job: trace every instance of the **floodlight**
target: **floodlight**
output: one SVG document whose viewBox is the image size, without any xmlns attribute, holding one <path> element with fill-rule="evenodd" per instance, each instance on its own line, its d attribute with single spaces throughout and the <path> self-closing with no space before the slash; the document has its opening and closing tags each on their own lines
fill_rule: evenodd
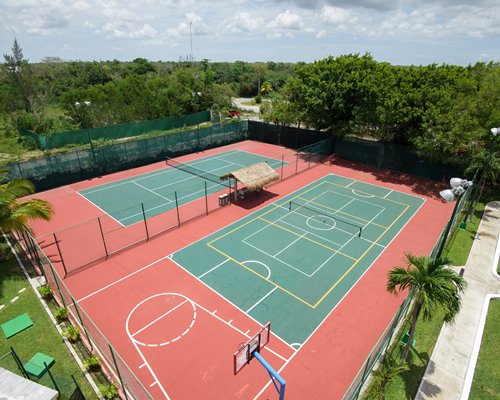
<svg viewBox="0 0 500 400">
<path fill-rule="evenodd" d="M 466 183 L 464 183 L 460 186 L 453 187 L 452 189 L 446 189 L 442 191 L 440 191 L 440 196 L 445 200 L 449 202 L 455 200 L 463 194 L 468 186 L 464 186 L 467 185 L 472 185 L 472 182 L 463 180 Z"/>
<path fill-rule="evenodd" d="M 452 191 L 451 189 L 446 189 L 439 192 L 440 196 L 446 201 L 449 202 L 453 202 L 451 201 L 455 200 L 455 196 Z"/>
<path fill-rule="evenodd" d="M 463 180 L 460 178 L 454 177 L 450 179 L 450 186 L 453 188 L 460 186 L 461 186 Z"/>
</svg>

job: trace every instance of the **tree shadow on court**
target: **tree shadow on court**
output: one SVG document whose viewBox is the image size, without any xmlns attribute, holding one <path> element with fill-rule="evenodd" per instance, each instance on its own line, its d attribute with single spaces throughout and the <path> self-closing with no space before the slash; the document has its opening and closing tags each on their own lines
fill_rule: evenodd
<svg viewBox="0 0 500 400">
<path fill-rule="evenodd" d="M 381 169 L 376 167 L 341 159 L 337 157 L 333 157 L 327 162 L 331 165 L 336 165 L 347 168 L 363 172 L 368 173 L 374 176 L 376 180 L 387 183 L 391 183 L 410 187 L 414 193 L 440 200 L 439 191 L 450 186 L 444 183 L 410 175 L 402 172 Z M 450 177 L 446 177 L 448 180 Z"/>
<path fill-rule="evenodd" d="M 232 203 L 233 205 L 249 210 L 261 205 L 265 202 L 279 196 L 278 194 L 266 190 L 262 190 L 258 192 L 247 191 L 244 198 L 240 198 L 235 202 Z"/>
</svg>

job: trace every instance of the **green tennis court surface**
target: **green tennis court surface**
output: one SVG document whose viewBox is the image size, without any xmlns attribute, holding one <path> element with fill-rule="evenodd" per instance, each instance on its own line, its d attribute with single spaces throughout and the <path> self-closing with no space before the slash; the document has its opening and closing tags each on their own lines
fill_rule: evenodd
<svg viewBox="0 0 500 400">
<path fill-rule="evenodd" d="M 79 193 L 124 226 L 143 220 L 143 214 L 140 205 L 144 204 L 144 214 L 148 218 L 175 208 L 176 204 L 181 205 L 205 196 L 205 182 L 207 195 L 224 189 L 228 185 L 228 181 L 219 183 L 212 181 L 208 181 L 202 177 L 172 167 L 132 177 L 80 191 Z M 281 167 L 282 161 L 238 150 L 234 150 L 199 159 L 185 164 L 207 173 L 220 176 L 240 168 L 260 162 L 265 161 L 273 168 Z"/>
<path fill-rule="evenodd" d="M 398 234 L 423 203 L 423 199 L 377 186 L 331 174 L 225 228 L 171 255 L 174 261 L 262 324 L 270 320 L 275 333 L 295 348 L 299 348 Z"/>
</svg>

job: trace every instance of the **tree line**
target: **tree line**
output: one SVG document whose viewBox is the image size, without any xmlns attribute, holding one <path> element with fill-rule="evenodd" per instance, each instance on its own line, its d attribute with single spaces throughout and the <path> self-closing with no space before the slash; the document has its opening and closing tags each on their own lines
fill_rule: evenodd
<svg viewBox="0 0 500 400">
<path fill-rule="evenodd" d="M 399 66 L 377 61 L 369 54 L 352 54 L 326 58 L 312 63 L 251 63 L 240 61 L 229 63 L 203 61 L 195 62 L 154 62 L 141 58 L 128 62 L 113 61 L 65 62 L 56 58 L 49 58 L 40 63 L 30 64 L 24 56 L 20 46 L 15 40 L 10 53 L 4 55 L 5 62 L 0 74 L 0 125 L 12 135 L 16 135 L 16 128 L 26 128 L 43 135 L 60 131 L 183 115 L 216 107 L 225 110 L 232 108 L 231 97 L 264 95 L 268 99 L 261 108 L 263 120 L 280 124 L 295 125 L 330 131 L 340 135 L 354 135 L 412 146 L 439 160 L 462 159 L 473 160 L 479 152 L 492 148 L 490 128 L 500 126 L 500 63 L 478 63 L 464 67 L 455 65 Z M 91 107 L 76 106 L 87 104 Z"/>
<path fill-rule="evenodd" d="M 287 124 L 304 124 L 316 129 L 325 129 L 342 135 L 349 134 L 412 146 L 441 160 L 456 157 L 469 158 L 491 144 L 490 128 L 500 126 L 500 63 L 479 63 L 465 67 L 452 65 L 398 66 L 375 61 L 370 54 L 331 57 L 309 64 L 299 66 L 288 80 L 282 92 L 282 97 L 268 105 L 264 111 L 265 118 L 269 121 Z"/>
</svg>

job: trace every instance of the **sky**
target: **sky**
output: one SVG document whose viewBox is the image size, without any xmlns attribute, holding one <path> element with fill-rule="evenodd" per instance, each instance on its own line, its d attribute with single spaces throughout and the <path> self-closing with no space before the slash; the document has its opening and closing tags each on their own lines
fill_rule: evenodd
<svg viewBox="0 0 500 400">
<path fill-rule="evenodd" d="M 500 0 L 201 0 L 4 0 L 0 0 L 0 42 L 2 54 L 10 54 L 15 37 L 23 50 L 25 58 L 32 62 L 39 62 L 47 57 L 57 57 L 63 60 L 113 60 L 128 61 L 141 57 L 151 61 L 208 60 L 213 61 L 242 61 L 309 62 L 343 54 L 369 53 L 378 61 L 401 65 L 453 64 L 467 65 L 482 61 L 500 61 Z"/>
</svg>

